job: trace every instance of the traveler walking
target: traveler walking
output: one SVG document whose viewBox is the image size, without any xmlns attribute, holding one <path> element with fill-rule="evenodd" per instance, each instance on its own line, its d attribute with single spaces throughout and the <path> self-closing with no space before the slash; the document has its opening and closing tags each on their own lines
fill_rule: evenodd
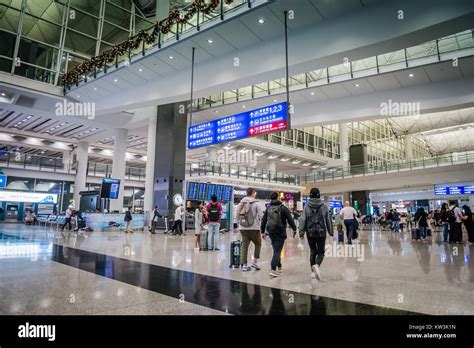
<svg viewBox="0 0 474 348">
<path fill-rule="evenodd" d="M 300 220 L 299 233 L 300 238 L 304 239 L 305 232 L 310 249 L 310 256 L 311 278 L 321 280 L 320 267 L 324 258 L 325 248 L 326 233 L 333 236 L 333 227 L 328 208 L 320 198 L 320 192 L 318 188 L 312 188 L 310 192 L 310 198 L 302 213 Z M 353 214 L 356 214 L 355 209 Z"/>
<path fill-rule="evenodd" d="M 346 201 L 344 205 L 344 208 L 341 209 L 340 213 L 339 213 L 343 220 L 345 225 L 348 243 L 348 244 L 352 244 L 352 241 L 356 226 L 357 221 L 355 220 L 357 216 L 357 212 L 354 208 L 350 206 L 350 202 Z"/>
<path fill-rule="evenodd" d="M 293 229 L 295 237 L 297 228 L 288 208 L 279 200 L 280 196 L 277 192 L 273 192 L 270 197 L 271 201 L 263 216 L 261 224 L 261 230 L 262 238 L 265 239 L 265 232 L 267 231 L 270 238 L 273 250 L 273 256 L 271 262 L 271 266 L 270 277 L 278 277 L 282 275 L 281 253 L 286 239 L 287 239 L 287 223 Z"/>
<path fill-rule="evenodd" d="M 125 220 L 125 233 L 129 233 L 127 232 L 133 233 L 133 228 L 131 228 L 132 218 L 131 209 L 133 208 L 129 207 L 125 213 L 124 222 Z"/>
<path fill-rule="evenodd" d="M 465 205 L 462 208 L 462 216 L 461 218 L 468 234 L 468 241 L 469 245 L 473 245 L 474 243 L 474 224 L 473 219 L 472 212 L 469 206 Z"/>
<path fill-rule="evenodd" d="M 398 209 L 394 209 L 393 212 L 392 216 L 393 222 L 393 231 L 396 232 L 400 232 L 400 218 L 401 220 L 400 213 L 396 210 Z"/>
<path fill-rule="evenodd" d="M 462 243 L 462 215 L 461 210 L 458 206 L 458 202 L 453 200 L 449 202 L 449 208 L 447 212 L 447 220 L 450 226 L 449 237 L 449 243 L 455 243 L 457 244 Z"/>
<path fill-rule="evenodd" d="M 339 244 L 340 243 L 344 243 L 343 224 L 343 220 L 340 214 L 336 214 L 335 217 L 335 221 L 334 221 L 336 228 L 338 236 L 337 240 Z"/>
<path fill-rule="evenodd" d="M 409 210 L 406 215 L 407 225 L 407 231 L 409 226 L 410 230 L 412 229 L 413 221 L 413 215 Z"/>
<path fill-rule="evenodd" d="M 73 206 L 71 205 L 70 204 L 67 210 L 66 209 L 65 217 L 65 221 L 61 228 L 62 232 L 67 224 L 69 227 L 69 231 L 71 231 L 72 227 L 72 223 L 71 223 L 73 212 Z"/>
<path fill-rule="evenodd" d="M 180 203 L 175 210 L 174 218 L 174 222 L 171 234 L 174 235 L 178 234 L 179 235 L 183 235 L 183 229 L 182 225 L 184 214 L 184 208 Z"/>
<path fill-rule="evenodd" d="M 153 214 L 152 218 L 150 222 L 150 226 L 149 229 L 150 233 L 155 234 L 156 232 L 155 233 L 156 224 L 158 220 L 158 218 L 161 218 L 162 216 L 159 212 L 159 207 L 160 206 L 156 205 L 153 210 L 152 214 Z"/>
<path fill-rule="evenodd" d="M 222 207 L 221 203 L 217 202 L 217 197 L 214 193 L 211 198 L 211 202 L 206 206 L 207 216 L 209 220 L 208 229 L 207 251 L 219 250 L 218 245 L 219 234 L 220 228 L 220 221 L 222 213 Z"/>
<path fill-rule="evenodd" d="M 256 198 L 256 190 L 252 188 L 246 189 L 247 196 L 243 198 L 237 207 L 236 212 L 240 231 L 242 238 L 242 251 L 241 255 L 242 271 L 251 271 L 251 269 L 260 270 L 260 268 L 257 263 L 260 255 L 262 241 L 260 233 L 261 221 L 263 212 Z M 248 248 L 252 241 L 255 247 L 253 261 L 250 266 L 247 265 L 248 255 Z"/>
</svg>

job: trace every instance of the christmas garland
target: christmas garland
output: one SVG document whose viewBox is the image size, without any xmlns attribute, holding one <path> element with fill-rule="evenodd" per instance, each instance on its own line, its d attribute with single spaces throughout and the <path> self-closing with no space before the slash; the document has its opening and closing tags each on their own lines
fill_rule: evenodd
<svg viewBox="0 0 474 348">
<path fill-rule="evenodd" d="M 69 87 L 74 83 L 78 84 L 80 76 L 89 74 L 93 72 L 95 77 L 96 69 L 102 68 L 106 71 L 106 64 L 117 61 L 118 57 L 138 48 L 142 44 L 153 44 L 160 32 L 165 35 L 170 32 L 173 25 L 186 23 L 196 14 L 198 10 L 202 13 L 207 14 L 213 11 L 218 7 L 220 0 L 212 0 L 208 3 L 204 3 L 204 0 L 194 0 L 193 4 L 185 14 L 177 10 L 173 10 L 169 15 L 168 18 L 156 23 L 149 34 L 143 29 L 138 34 L 115 46 L 98 56 L 93 57 L 79 65 L 63 76 L 62 83 L 65 89 Z M 230 5 L 235 0 L 224 0 L 225 4 Z"/>
</svg>

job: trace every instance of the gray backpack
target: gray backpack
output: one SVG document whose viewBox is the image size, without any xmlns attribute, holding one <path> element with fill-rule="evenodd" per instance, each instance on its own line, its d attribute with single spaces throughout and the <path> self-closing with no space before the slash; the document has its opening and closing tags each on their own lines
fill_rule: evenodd
<svg viewBox="0 0 474 348">
<path fill-rule="evenodd" d="M 253 226 L 255 220 L 255 216 L 253 216 L 252 209 L 252 204 L 256 203 L 256 201 L 248 202 L 242 202 L 242 208 L 240 209 L 239 218 L 239 225 L 243 227 L 248 227 L 246 228 Z"/>
<path fill-rule="evenodd" d="M 271 234 L 275 232 L 280 232 L 283 227 L 283 225 L 281 215 L 281 206 L 269 206 L 267 209 L 267 228 L 269 233 Z"/>
</svg>

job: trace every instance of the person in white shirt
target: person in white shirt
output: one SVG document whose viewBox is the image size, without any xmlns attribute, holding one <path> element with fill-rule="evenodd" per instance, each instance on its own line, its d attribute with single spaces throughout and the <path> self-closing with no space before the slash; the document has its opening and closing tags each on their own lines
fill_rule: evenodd
<svg viewBox="0 0 474 348">
<path fill-rule="evenodd" d="M 194 219 L 195 221 L 195 248 L 198 249 L 200 248 L 200 242 L 201 234 L 203 231 L 205 221 L 204 220 L 204 213 L 206 213 L 203 205 L 200 201 L 195 211 Z"/>
<path fill-rule="evenodd" d="M 182 225 L 184 214 L 184 209 L 181 204 L 176 208 L 174 216 L 174 223 L 173 228 L 171 232 L 172 236 L 173 235 L 179 234 L 177 235 L 183 235 L 183 230 Z M 174 231 L 176 230 L 177 232 Z"/>
<path fill-rule="evenodd" d="M 352 240 L 353 236 L 356 226 L 356 222 L 355 220 L 357 216 L 357 212 L 354 208 L 350 206 L 350 202 L 346 201 L 344 205 L 344 208 L 341 209 L 340 214 L 341 218 L 343 219 L 346 230 L 348 242 L 348 244 L 352 244 Z"/>
</svg>

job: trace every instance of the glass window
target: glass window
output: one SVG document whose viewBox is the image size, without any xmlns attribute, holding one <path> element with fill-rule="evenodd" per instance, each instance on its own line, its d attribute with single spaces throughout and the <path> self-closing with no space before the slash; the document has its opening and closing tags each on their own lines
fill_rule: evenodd
<svg viewBox="0 0 474 348">
<path fill-rule="evenodd" d="M 16 33 L 18 28 L 20 13 L 19 6 L 17 11 L 17 9 L 8 8 L 4 5 L 0 3 L 0 29 L 4 29 L 11 32 Z M 15 6 L 12 4 L 10 4 L 10 6 Z M 2 47 L 3 45 L 3 40 L 2 42 Z M 21 0 L 20 3 L 21 5 Z"/>
</svg>

